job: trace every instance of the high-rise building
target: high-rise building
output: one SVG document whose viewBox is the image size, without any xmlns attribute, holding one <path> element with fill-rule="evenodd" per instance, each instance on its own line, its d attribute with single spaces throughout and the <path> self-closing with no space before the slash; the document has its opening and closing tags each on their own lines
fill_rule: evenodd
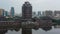
<svg viewBox="0 0 60 34">
<path fill-rule="evenodd" d="M 32 12 L 32 15 L 36 15 L 36 12 Z"/>
<path fill-rule="evenodd" d="M 0 9 L 0 16 L 4 16 L 4 9 Z"/>
<path fill-rule="evenodd" d="M 45 12 L 43 11 L 41 16 L 45 16 Z"/>
<path fill-rule="evenodd" d="M 41 16 L 41 11 L 38 11 L 38 16 Z"/>
<path fill-rule="evenodd" d="M 14 12 L 15 14 L 14 10 L 14 6 L 13 8 L 12 6 L 10 12 L 11 10 L 10 15 L 10 16 L 14 17 Z"/>
<path fill-rule="evenodd" d="M 53 12 L 50 10 L 46 10 L 45 12 L 45 16 L 49 16 L 52 17 L 53 16 Z"/>
<path fill-rule="evenodd" d="M 23 19 L 31 19 L 32 17 L 32 7 L 30 3 L 29 2 L 25 2 L 22 7 L 22 15 Z"/>
<path fill-rule="evenodd" d="M 32 12 L 32 17 L 36 17 L 36 12 Z"/>
<path fill-rule="evenodd" d="M 57 14 L 60 14 L 60 11 L 56 11 L 58 10 L 54 11 L 54 16 L 57 16 Z"/>
<path fill-rule="evenodd" d="M 8 16 L 8 12 L 6 10 L 5 12 L 5 16 Z"/>
</svg>

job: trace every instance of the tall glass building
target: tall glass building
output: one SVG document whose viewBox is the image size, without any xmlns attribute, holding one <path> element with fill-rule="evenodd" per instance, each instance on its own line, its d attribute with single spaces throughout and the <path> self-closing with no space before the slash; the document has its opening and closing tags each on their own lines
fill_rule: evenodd
<svg viewBox="0 0 60 34">
<path fill-rule="evenodd" d="M 14 16 L 14 7 L 11 7 L 11 11 L 10 14 L 13 18 Z"/>
<path fill-rule="evenodd" d="M 5 16 L 8 16 L 8 11 L 5 11 Z"/>
</svg>

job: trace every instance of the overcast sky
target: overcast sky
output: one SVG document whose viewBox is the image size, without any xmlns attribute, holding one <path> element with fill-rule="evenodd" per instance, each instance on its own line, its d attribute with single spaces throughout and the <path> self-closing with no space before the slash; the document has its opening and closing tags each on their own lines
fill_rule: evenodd
<svg viewBox="0 0 60 34">
<path fill-rule="evenodd" d="M 10 11 L 10 8 L 13 7 L 15 8 L 15 12 L 18 13 L 22 12 L 21 11 L 21 8 L 23 4 L 25 1 L 29 1 L 32 5 L 33 9 L 33 11 L 38 11 L 51 10 L 60 10 L 60 0 L 0 0 L 0 8 L 2 8 L 6 10 L 6 11 Z"/>
</svg>

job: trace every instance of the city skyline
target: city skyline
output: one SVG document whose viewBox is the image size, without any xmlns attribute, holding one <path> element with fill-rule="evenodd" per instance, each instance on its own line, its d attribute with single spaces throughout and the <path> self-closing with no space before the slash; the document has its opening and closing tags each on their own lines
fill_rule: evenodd
<svg viewBox="0 0 60 34">
<path fill-rule="evenodd" d="M 38 11 L 51 10 L 60 10 L 60 4 L 59 6 L 60 2 L 59 3 L 60 0 L 37 0 L 38 1 L 32 0 L 28 0 L 32 5 L 33 9 L 33 11 Z M 2 8 L 6 10 L 6 11 L 10 11 L 10 7 L 14 7 L 15 9 L 15 13 L 20 13 L 22 12 L 21 7 L 22 7 L 22 3 L 23 5 L 25 1 L 28 1 L 26 0 L 0 0 L 0 8 Z M 7 1 L 7 2 L 6 3 L 6 1 Z M 18 11 L 19 12 L 17 12 L 17 11 Z"/>
<path fill-rule="evenodd" d="M 46 0 L 36 0 L 38 1 L 32 0 L 24 0 L 26 1 L 22 0 L 1 0 L 0 3 L 1 3 L 0 8 L 0 34 L 55 34 L 60 33 L 59 31 L 60 29 L 60 9 L 59 4 L 60 2 L 55 1 L 57 0 L 48 0 L 50 1 Z M 55 3 L 57 2 L 57 4 Z M 56 2 L 53 2 L 54 1 Z M 44 2 L 44 3 L 43 4 L 43 2 Z"/>
</svg>

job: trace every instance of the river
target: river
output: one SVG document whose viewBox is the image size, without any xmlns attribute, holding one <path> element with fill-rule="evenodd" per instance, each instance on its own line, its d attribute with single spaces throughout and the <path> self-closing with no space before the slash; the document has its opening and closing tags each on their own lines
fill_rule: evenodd
<svg viewBox="0 0 60 34">
<path fill-rule="evenodd" d="M 46 31 L 41 28 L 37 29 L 39 30 L 32 29 L 32 34 L 60 34 L 60 28 L 54 28 L 52 25 L 52 29 L 47 31 Z M 21 29 L 18 31 L 12 30 L 14 31 L 8 30 L 8 32 L 4 34 L 21 34 L 22 29 Z"/>
</svg>

